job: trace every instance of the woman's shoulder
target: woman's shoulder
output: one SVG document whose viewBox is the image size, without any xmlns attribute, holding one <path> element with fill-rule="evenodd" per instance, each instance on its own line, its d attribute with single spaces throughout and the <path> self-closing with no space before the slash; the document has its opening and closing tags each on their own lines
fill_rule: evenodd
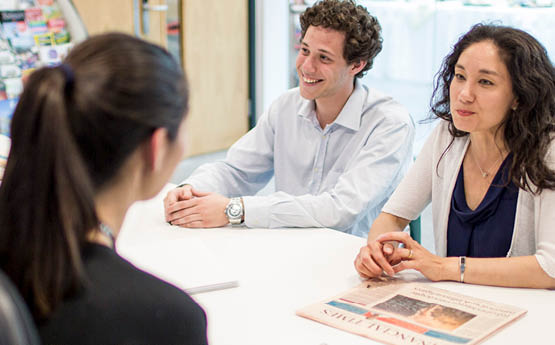
<svg viewBox="0 0 555 345">
<path fill-rule="evenodd" d="M 188 314 L 191 312 L 204 314 L 201 308 L 194 302 L 190 296 L 180 289 L 150 274 L 139 269 L 126 260 L 122 258 L 109 248 L 102 248 L 102 246 L 96 249 L 102 252 L 89 257 L 85 259 L 86 272 L 91 285 L 95 287 L 95 292 L 99 291 L 110 286 L 113 292 L 113 297 L 116 303 L 121 303 L 130 302 L 141 305 L 145 308 L 154 308 L 159 311 L 163 307 L 167 307 L 172 313 L 184 313 Z M 105 292 L 108 298 L 109 293 Z M 188 308 L 179 308 L 184 306 Z"/>
<path fill-rule="evenodd" d="M 434 151 L 438 151 L 442 154 L 448 147 L 451 152 L 455 151 L 459 151 L 463 149 L 465 145 L 468 138 L 467 136 L 459 137 L 455 137 L 451 134 L 450 129 L 450 122 L 445 120 L 439 119 L 437 124 L 433 130 L 430 135 L 429 141 L 432 141 L 429 143 L 434 149 Z"/>
<path fill-rule="evenodd" d="M 136 327 L 138 318 L 140 324 L 148 325 L 147 336 L 159 342 L 164 338 L 166 343 L 170 344 L 183 342 L 189 344 L 203 344 L 206 339 L 206 316 L 204 310 L 187 294 L 182 290 L 147 273 L 135 267 L 123 259 L 119 257 L 121 266 L 120 276 L 115 287 L 116 292 L 112 298 L 115 304 L 131 317 L 128 322 L 128 328 Z"/>
<path fill-rule="evenodd" d="M 111 343 L 127 343 L 148 344 L 154 341 L 159 344 L 177 344 L 181 343 L 206 344 L 206 317 L 202 308 L 183 291 L 137 268 L 119 256 L 111 249 L 97 245 L 91 245 L 84 250 L 85 283 L 81 293 L 65 301 L 46 324 L 41 327 L 41 337 L 53 343 L 75 343 L 88 344 Z M 81 325 L 78 327 L 67 328 L 68 324 Z M 87 334 L 87 339 L 82 338 L 82 334 Z"/>
</svg>

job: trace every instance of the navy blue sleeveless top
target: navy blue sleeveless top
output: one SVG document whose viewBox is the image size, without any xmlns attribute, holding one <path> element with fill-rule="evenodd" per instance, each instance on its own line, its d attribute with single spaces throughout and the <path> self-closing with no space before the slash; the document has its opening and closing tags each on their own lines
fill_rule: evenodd
<svg viewBox="0 0 555 345">
<path fill-rule="evenodd" d="M 475 210 L 471 210 L 466 203 L 464 188 L 464 173 L 461 165 L 453 193 L 448 223 L 447 238 L 447 256 L 492 257 L 505 257 L 509 251 L 512 239 L 518 194 L 518 188 L 511 180 L 507 185 L 508 173 L 512 159 L 512 153 L 510 153 L 501 165 L 494 178 L 484 198 Z"/>
</svg>

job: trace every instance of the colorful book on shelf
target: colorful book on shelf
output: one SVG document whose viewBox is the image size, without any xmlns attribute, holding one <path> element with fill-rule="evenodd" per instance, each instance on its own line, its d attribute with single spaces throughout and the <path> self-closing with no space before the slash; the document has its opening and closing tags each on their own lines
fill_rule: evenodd
<svg viewBox="0 0 555 345">
<path fill-rule="evenodd" d="M 66 56 L 73 45 L 72 43 L 64 43 L 66 44 L 52 45 L 45 45 L 39 47 L 39 56 L 40 60 L 44 65 L 51 66 L 58 65 Z"/>
<path fill-rule="evenodd" d="M 0 100 L 0 134 L 6 137 L 10 137 L 10 126 L 13 113 L 17 104 L 18 100 L 16 97 L 11 99 L 6 99 Z M 0 150 L 0 155 L 5 159 L 7 158 L 7 154 L 5 150 Z M 2 93 L 2 87 L 5 85 L 0 80 L 0 98 Z M 3 93 L 5 94 L 5 90 Z"/>
<path fill-rule="evenodd" d="M 36 0 L 37 3 L 41 6 L 50 6 L 54 4 L 54 0 Z"/>
<path fill-rule="evenodd" d="M 23 10 L 37 6 L 36 5 L 35 0 L 16 0 L 14 1 L 18 3 L 18 9 L 22 9 Z"/>
<path fill-rule="evenodd" d="M 21 10 L 16 11 L 0 11 L 0 21 L 2 24 L 2 29 L 4 37 L 10 42 L 12 48 L 17 52 L 23 51 L 31 49 L 34 45 L 33 33 L 29 28 L 25 20 L 25 11 Z"/>
<path fill-rule="evenodd" d="M 42 13 L 42 9 L 37 7 L 33 7 L 25 10 L 25 20 L 27 25 L 34 35 L 43 33 L 48 31 L 47 27 L 46 22 Z"/>
<path fill-rule="evenodd" d="M 497 331 L 518 319 L 526 313 L 525 309 L 472 297 L 434 287 L 432 283 L 415 283 L 396 278 L 383 277 L 371 279 L 348 291 L 336 296 L 303 308 L 297 311 L 297 315 L 352 333 L 387 344 L 427 344 L 444 345 L 463 344 L 472 345 L 480 342 Z"/>
<path fill-rule="evenodd" d="M 52 3 L 48 5 L 40 5 L 43 15 L 46 21 L 48 21 L 52 19 L 62 18 L 62 13 L 60 9 L 57 4 L 58 3 Z"/>
</svg>

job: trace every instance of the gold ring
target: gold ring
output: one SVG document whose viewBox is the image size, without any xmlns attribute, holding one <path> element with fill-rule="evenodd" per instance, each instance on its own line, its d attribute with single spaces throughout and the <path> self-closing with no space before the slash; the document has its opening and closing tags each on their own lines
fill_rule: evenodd
<svg viewBox="0 0 555 345">
<path fill-rule="evenodd" d="M 410 260 L 412 258 L 413 254 L 413 253 L 412 249 L 409 249 L 409 254 L 407 258 L 408 259 Z"/>
</svg>

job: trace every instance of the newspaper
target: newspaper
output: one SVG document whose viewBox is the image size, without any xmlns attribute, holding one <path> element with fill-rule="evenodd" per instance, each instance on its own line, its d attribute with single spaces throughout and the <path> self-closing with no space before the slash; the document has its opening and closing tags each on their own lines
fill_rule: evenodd
<svg viewBox="0 0 555 345">
<path fill-rule="evenodd" d="M 477 344 L 493 333 L 525 314 L 526 310 L 519 308 L 475 298 L 433 287 L 425 283 L 412 283 L 393 277 L 381 277 L 369 280 L 350 290 L 333 298 L 308 306 L 297 311 L 297 315 L 340 329 L 388 344 L 417 344 L 422 345 L 463 344 Z"/>
</svg>

